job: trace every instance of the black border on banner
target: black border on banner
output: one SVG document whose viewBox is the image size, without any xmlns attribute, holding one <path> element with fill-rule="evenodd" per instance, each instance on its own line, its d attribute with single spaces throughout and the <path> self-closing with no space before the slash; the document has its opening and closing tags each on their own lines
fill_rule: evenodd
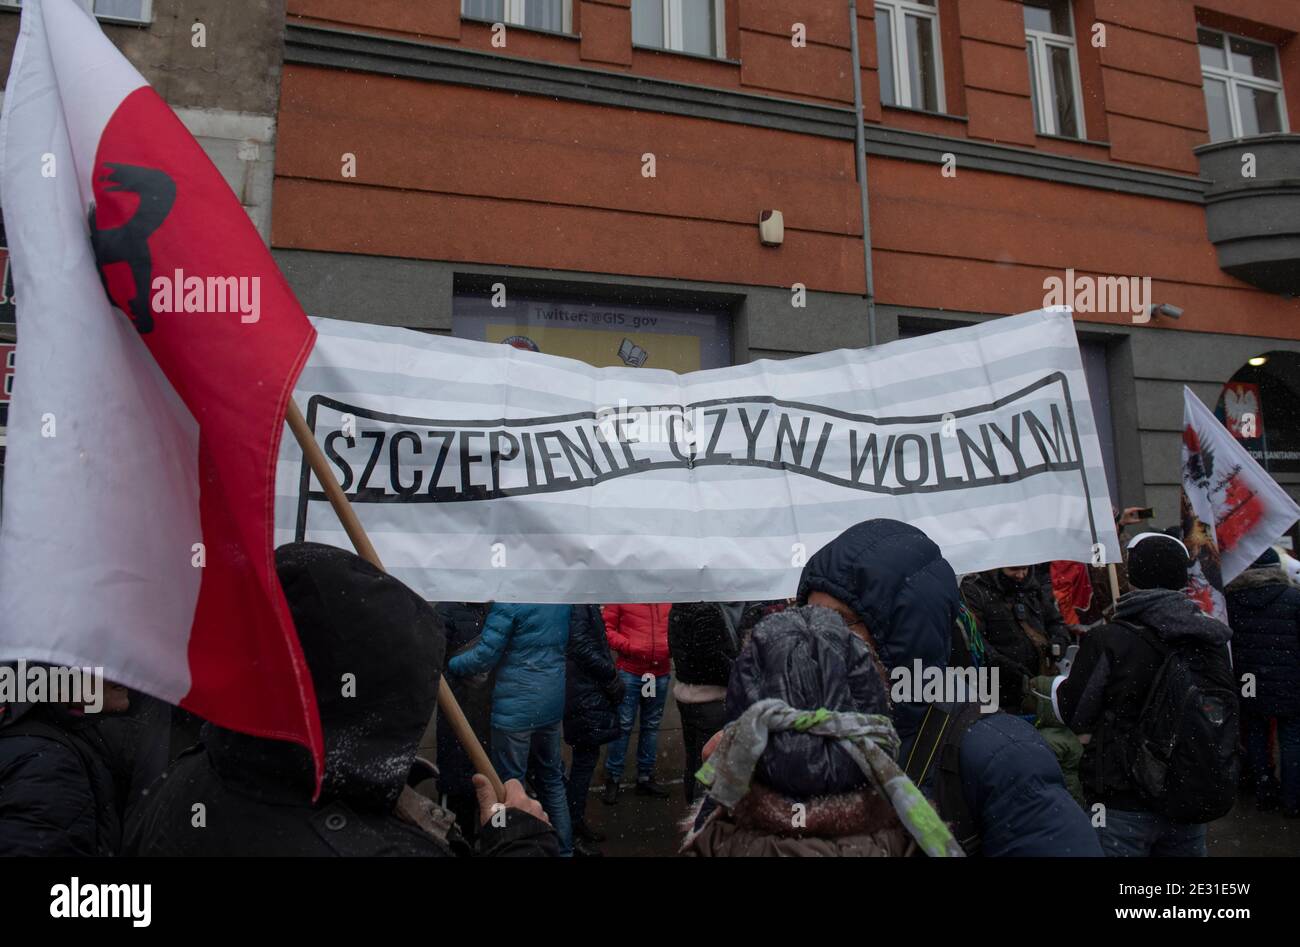
<svg viewBox="0 0 1300 947">
<path fill-rule="evenodd" d="M 1066 373 L 1058 370 L 1029 385 L 989 403 L 940 414 L 876 418 L 803 402 L 786 401 L 770 396 L 737 397 L 706 400 L 685 405 L 628 405 L 626 411 L 691 410 L 730 404 L 764 404 L 876 426 L 932 423 L 994 411 L 1052 384 L 1060 382 L 1076 457 L 1074 463 L 1047 463 L 1027 468 L 1024 472 L 974 480 L 954 489 L 970 489 L 1001 483 L 1014 483 L 1042 473 L 1079 469 L 1093 544 L 1099 543 L 1092 505 L 1093 499 L 1084 464 L 1073 399 Z M 434 419 L 394 414 L 349 404 L 326 395 L 314 394 L 308 400 L 307 425 L 315 439 L 318 408 L 322 405 L 338 412 L 356 414 L 382 423 L 461 428 L 472 427 L 530 427 L 598 418 L 596 411 L 530 418 L 512 418 L 463 420 Z M 295 542 L 306 541 L 308 503 L 329 500 L 323 491 L 310 491 L 311 471 L 305 457 L 301 460 L 295 531 Z M 683 469 L 679 462 L 672 461 L 629 468 L 578 483 L 563 490 L 590 488 L 612 479 L 658 469 Z M 787 470 L 843 487 L 840 481 L 781 463 L 766 461 L 748 461 L 735 465 Z M 432 497 L 417 499 L 397 495 L 377 497 L 349 496 L 351 503 L 429 503 L 448 502 Z M 536 487 L 513 488 L 496 496 L 468 498 L 453 502 L 469 502 L 564 491 L 540 485 Z M 863 491 L 893 495 L 906 495 L 938 491 L 938 485 L 919 487 L 900 487 Z M 693 467 L 733 465 L 728 461 L 697 461 Z"/>
</svg>

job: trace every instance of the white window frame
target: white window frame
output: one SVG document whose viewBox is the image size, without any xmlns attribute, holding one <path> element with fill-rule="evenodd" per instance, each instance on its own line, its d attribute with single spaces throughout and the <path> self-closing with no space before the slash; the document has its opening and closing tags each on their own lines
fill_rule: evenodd
<svg viewBox="0 0 1300 947">
<path fill-rule="evenodd" d="M 1087 139 L 1086 123 L 1082 105 L 1081 84 L 1075 35 L 1067 36 L 1046 31 L 1025 28 L 1026 44 L 1032 57 L 1038 101 L 1035 105 L 1035 124 L 1038 134 L 1060 137 L 1072 137 L 1082 141 Z M 1067 49 L 1069 56 L 1074 107 L 1078 128 L 1075 136 L 1065 136 L 1058 127 L 1052 83 L 1049 48 Z M 1075 32 L 1073 3 L 1069 1 L 1068 6 L 1071 25 Z"/>
<path fill-rule="evenodd" d="M 1245 138 L 1236 87 L 1241 86 L 1276 93 L 1278 98 L 1279 120 L 1282 134 L 1290 132 L 1283 84 L 1281 80 L 1282 72 L 1278 47 L 1274 44 L 1250 37 L 1197 24 L 1198 31 L 1202 30 L 1219 35 L 1223 41 L 1222 48 L 1228 68 L 1220 68 L 1201 64 L 1204 91 L 1204 78 L 1222 81 L 1226 84 L 1232 136 L 1229 140 Z M 1235 38 L 1256 45 L 1266 46 L 1272 49 L 1278 80 L 1270 80 L 1235 72 L 1231 68 L 1230 40 Z M 1198 57 L 1200 43 L 1198 37 Z"/>
<path fill-rule="evenodd" d="M 137 25 L 152 25 L 153 0 L 143 0 L 141 18 L 124 17 L 120 16 L 95 13 L 96 18 L 104 22 Z M 0 0 L 0 8 L 21 10 L 21 0 Z M 94 0 L 76 0 L 89 11 L 93 13 Z"/>
<path fill-rule="evenodd" d="M 661 3 L 663 10 L 663 24 L 664 46 L 642 47 L 660 49 L 687 55 L 699 55 L 684 50 L 684 27 L 683 0 L 653 0 Z M 726 59 L 726 41 L 725 0 L 713 0 L 715 11 L 715 23 L 714 52 L 707 58 Z"/>
<path fill-rule="evenodd" d="M 913 15 L 931 20 L 936 72 L 936 95 L 939 113 L 947 113 L 938 4 L 932 6 L 903 0 L 876 0 L 875 8 L 886 7 L 890 12 L 891 46 L 894 53 L 892 67 L 894 78 L 893 86 L 898 100 L 893 103 L 881 103 L 887 106 L 925 110 L 911 101 L 910 72 L 910 55 L 907 42 L 906 15 Z M 875 28 L 879 29 L 879 21 L 877 17 Z M 879 62 L 877 68 L 885 68 Z"/>
<path fill-rule="evenodd" d="M 504 18 L 503 22 L 507 25 L 516 26 L 527 29 L 538 29 L 525 26 L 525 9 L 527 0 L 504 0 Z M 573 0 L 562 0 L 562 27 L 561 32 L 572 33 L 572 14 Z M 466 9 L 464 0 L 462 0 L 461 7 L 462 18 L 469 16 Z M 543 30 L 538 30 L 542 32 L 551 32 Z"/>
</svg>

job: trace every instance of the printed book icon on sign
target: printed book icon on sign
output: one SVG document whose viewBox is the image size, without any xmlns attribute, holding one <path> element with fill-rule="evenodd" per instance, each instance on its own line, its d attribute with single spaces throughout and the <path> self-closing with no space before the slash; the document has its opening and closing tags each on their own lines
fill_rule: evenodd
<svg viewBox="0 0 1300 947">
<path fill-rule="evenodd" d="M 619 347 L 618 354 L 621 360 L 630 367 L 642 367 L 648 359 L 648 352 L 625 337 Z"/>
</svg>

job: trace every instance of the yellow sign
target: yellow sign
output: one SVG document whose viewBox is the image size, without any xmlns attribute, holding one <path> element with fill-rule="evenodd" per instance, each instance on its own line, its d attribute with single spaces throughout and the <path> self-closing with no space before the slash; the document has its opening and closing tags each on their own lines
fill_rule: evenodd
<svg viewBox="0 0 1300 947">
<path fill-rule="evenodd" d="M 644 367 L 665 369 L 680 373 L 696 371 L 701 368 L 700 338 L 692 335 L 649 333 L 628 334 L 598 330 L 490 323 L 486 327 L 486 341 L 503 343 L 507 338 L 518 337 L 531 340 L 542 353 L 578 359 L 596 367 L 626 367 L 627 363 L 618 354 L 625 339 L 644 352 Z"/>
</svg>

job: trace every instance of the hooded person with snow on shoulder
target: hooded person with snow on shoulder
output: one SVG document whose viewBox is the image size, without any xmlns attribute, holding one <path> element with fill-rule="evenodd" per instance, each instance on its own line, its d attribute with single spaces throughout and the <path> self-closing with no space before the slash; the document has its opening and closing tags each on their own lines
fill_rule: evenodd
<svg viewBox="0 0 1300 947">
<path fill-rule="evenodd" d="M 295 543 L 276 550 L 276 567 L 314 685 L 324 738 L 325 772 L 319 799 L 313 802 L 314 770 L 310 752 L 297 744 L 247 735 L 207 724 L 200 744 L 179 758 L 152 787 L 128 833 L 127 853 L 154 856 L 395 856 L 442 857 L 455 855 L 554 856 L 560 851 L 557 836 L 518 781 L 507 781 L 504 808 L 498 810 L 486 778 L 474 776 L 481 826 L 473 849 L 464 841 L 450 812 L 408 788 L 420 741 L 435 707 L 446 643 L 442 623 L 432 607 L 403 584 L 352 553 L 316 543 Z M 193 806 L 203 803 L 201 820 Z"/>
<path fill-rule="evenodd" d="M 983 713 L 970 705 L 901 702 L 892 706 L 892 719 L 902 743 L 899 758 L 946 822 L 950 822 L 967 853 L 991 856 L 1098 856 L 1102 853 L 1088 818 L 1069 794 L 1054 753 L 1028 722 L 1002 712 Z M 896 520 L 876 519 L 854 525 L 817 552 L 804 567 L 796 598 L 800 605 L 822 605 L 838 612 L 852 632 L 866 643 L 884 681 L 898 668 L 945 669 L 953 649 L 960 599 L 956 576 L 936 544 L 921 530 Z M 938 734 L 937 743 L 922 749 L 931 734 Z M 937 727 L 945 717 L 956 726 Z"/>
</svg>

